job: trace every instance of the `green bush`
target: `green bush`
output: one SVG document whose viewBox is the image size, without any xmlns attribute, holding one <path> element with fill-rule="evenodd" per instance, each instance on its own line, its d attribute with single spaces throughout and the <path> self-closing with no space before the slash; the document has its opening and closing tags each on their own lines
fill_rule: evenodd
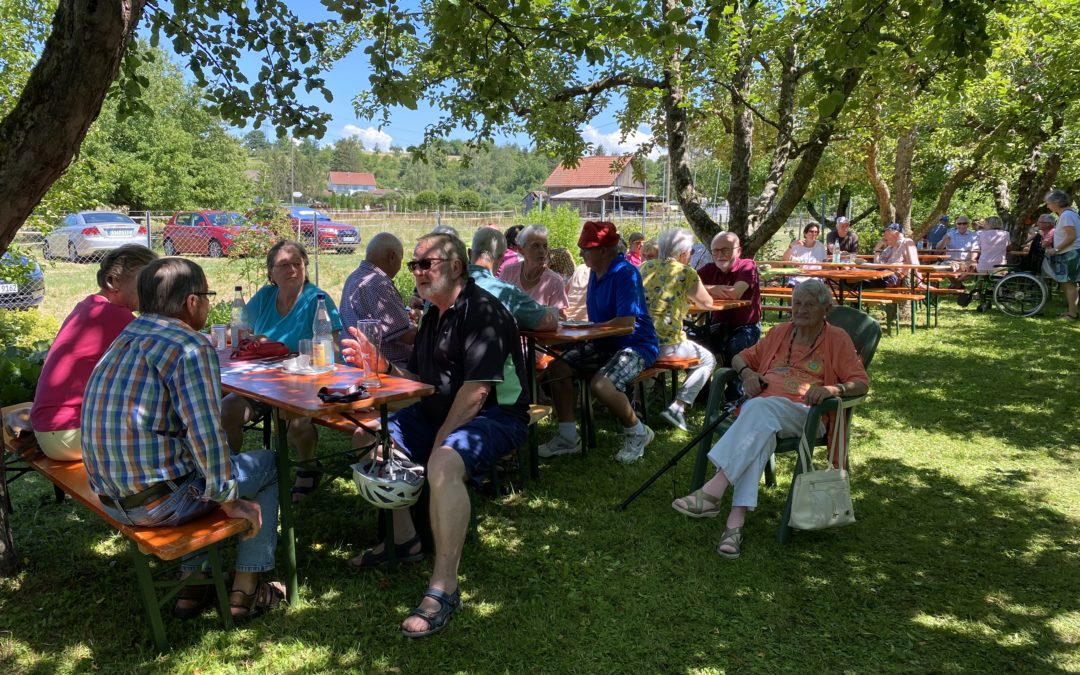
<svg viewBox="0 0 1080 675">
<path fill-rule="evenodd" d="M 582 220 L 577 210 L 567 206 L 562 206 L 556 210 L 546 209 L 539 211 L 533 210 L 528 215 L 518 216 L 515 220 L 515 224 L 541 224 L 549 229 L 549 248 L 567 248 L 571 253 L 576 255 L 578 238 L 581 232 Z"/>
<path fill-rule="evenodd" d="M 0 335 L 7 346 L 0 356 L 0 407 L 32 400 L 46 354 L 59 329 L 59 323 L 55 318 L 40 314 L 37 310 L 19 311 L 2 310 L 0 314 Z"/>
<path fill-rule="evenodd" d="M 38 310 L 0 310 L 0 344 L 31 349 L 47 349 L 54 339 L 60 327 L 60 322 L 57 318 L 42 313 Z"/>
<path fill-rule="evenodd" d="M 417 193 L 413 200 L 414 206 L 420 210 L 433 210 L 439 205 L 439 195 L 435 191 L 429 190 L 424 190 Z"/>
</svg>

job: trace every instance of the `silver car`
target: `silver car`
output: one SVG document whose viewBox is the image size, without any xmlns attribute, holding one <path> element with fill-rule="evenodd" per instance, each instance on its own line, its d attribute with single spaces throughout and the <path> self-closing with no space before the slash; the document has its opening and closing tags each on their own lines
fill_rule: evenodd
<svg viewBox="0 0 1080 675">
<path fill-rule="evenodd" d="M 45 236 L 43 254 L 46 259 L 63 258 L 74 261 L 114 249 L 126 244 L 137 244 L 146 246 L 148 242 L 146 226 L 140 224 L 123 214 L 99 211 L 82 211 L 65 217 L 60 225 Z"/>
</svg>

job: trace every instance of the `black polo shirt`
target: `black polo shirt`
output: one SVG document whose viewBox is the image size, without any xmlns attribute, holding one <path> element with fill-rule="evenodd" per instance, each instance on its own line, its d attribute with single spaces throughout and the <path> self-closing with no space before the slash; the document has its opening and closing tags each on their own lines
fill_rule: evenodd
<svg viewBox="0 0 1080 675">
<path fill-rule="evenodd" d="M 421 320 L 408 367 L 422 382 L 435 386 L 435 394 L 421 399 L 420 404 L 425 415 L 432 424 L 441 424 L 448 414 L 458 391 L 465 382 L 492 382 L 493 387 L 482 409 L 501 406 L 506 414 L 528 423 L 529 392 L 525 386 L 525 368 L 520 338 L 515 320 L 498 299 L 480 288 L 469 278 L 453 305 L 441 314 L 436 306 L 430 305 Z"/>
</svg>

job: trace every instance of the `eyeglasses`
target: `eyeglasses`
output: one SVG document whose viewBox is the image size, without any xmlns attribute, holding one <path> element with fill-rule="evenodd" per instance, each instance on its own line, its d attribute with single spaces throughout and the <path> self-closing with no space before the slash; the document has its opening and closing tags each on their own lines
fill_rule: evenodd
<svg viewBox="0 0 1080 675">
<path fill-rule="evenodd" d="M 287 262 L 275 263 L 274 268 L 278 270 L 285 271 L 289 269 L 301 269 L 304 267 L 304 263 L 302 261 L 298 262 Z"/>
<path fill-rule="evenodd" d="M 807 234 L 817 234 L 821 231 L 816 229 L 810 229 L 812 230 L 807 230 Z"/>
<path fill-rule="evenodd" d="M 204 297 L 211 298 L 216 296 L 216 292 L 212 291 L 208 291 L 204 292 L 194 292 L 191 294 Z"/>
<path fill-rule="evenodd" d="M 448 261 L 448 258 L 442 258 L 430 257 L 417 260 L 411 260 L 406 265 L 408 269 L 412 273 L 416 273 L 417 270 L 424 271 L 430 270 L 434 263 Z"/>
<path fill-rule="evenodd" d="M 956 224 L 959 225 L 968 225 L 970 224 L 969 221 L 957 221 Z"/>
<path fill-rule="evenodd" d="M 715 254 L 721 253 L 728 252 L 728 253 L 733 252 L 735 247 L 721 247 L 719 248 L 711 248 L 711 252 Z"/>
</svg>

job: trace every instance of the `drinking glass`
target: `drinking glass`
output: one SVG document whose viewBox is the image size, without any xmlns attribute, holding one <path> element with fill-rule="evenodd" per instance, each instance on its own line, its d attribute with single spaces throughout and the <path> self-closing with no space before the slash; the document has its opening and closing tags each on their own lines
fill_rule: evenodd
<svg viewBox="0 0 1080 675">
<path fill-rule="evenodd" d="M 381 348 L 382 330 L 381 322 L 374 320 L 361 320 L 357 322 L 359 351 L 356 357 L 356 365 L 361 371 L 361 383 L 368 388 L 376 388 L 382 385 L 379 375 L 379 357 Z"/>
</svg>

